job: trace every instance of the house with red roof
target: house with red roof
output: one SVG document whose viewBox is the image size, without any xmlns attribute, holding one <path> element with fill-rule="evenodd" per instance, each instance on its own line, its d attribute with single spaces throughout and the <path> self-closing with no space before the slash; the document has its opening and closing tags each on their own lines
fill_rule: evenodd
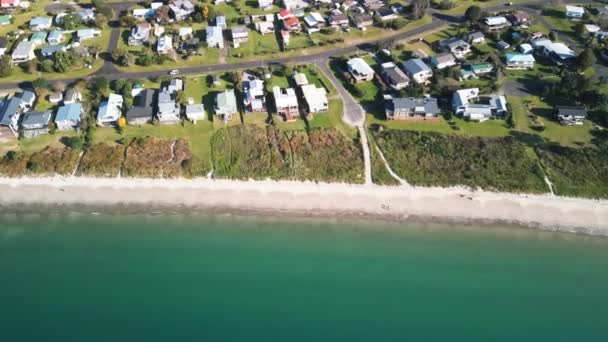
<svg viewBox="0 0 608 342">
<path fill-rule="evenodd" d="M 286 30 L 287 30 L 292 33 L 300 33 L 302 29 L 299 19 L 297 17 L 293 16 L 294 17 L 289 17 L 283 20 L 283 24 Z"/>
<path fill-rule="evenodd" d="M 20 0 L 0 0 L 0 7 L 3 8 L 8 8 L 15 7 L 19 6 Z"/>
<path fill-rule="evenodd" d="M 295 17 L 295 16 L 292 11 L 284 9 L 285 10 L 281 10 L 277 15 L 278 19 L 280 20 L 284 20 L 288 18 Z"/>
</svg>

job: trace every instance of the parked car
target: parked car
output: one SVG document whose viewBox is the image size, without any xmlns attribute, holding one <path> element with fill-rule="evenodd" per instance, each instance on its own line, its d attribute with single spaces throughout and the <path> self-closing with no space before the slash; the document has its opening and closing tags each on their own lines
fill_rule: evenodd
<svg viewBox="0 0 608 342">
<path fill-rule="evenodd" d="M 171 75 L 177 75 L 181 72 L 177 69 L 173 69 L 175 70 L 172 70 L 168 73 Z"/>
</svg>

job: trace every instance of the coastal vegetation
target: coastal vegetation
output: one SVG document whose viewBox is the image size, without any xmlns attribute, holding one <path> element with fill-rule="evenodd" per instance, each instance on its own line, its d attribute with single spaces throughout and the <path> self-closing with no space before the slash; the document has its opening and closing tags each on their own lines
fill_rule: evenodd
<svg viewBox="0 0 608 342">
<path fill-rule="evenodd" d="M 124 145 L 111 145 L 100 143 L 92 146 L 85 152 L 81 160 L 77 171 L 77 175 L 93 176 L 100 177 L 114 177 L 119 174 L 119 173 L 124 155 Z"/>
<path fill-rule="evenodd" d="M 71 175 L 75 169 L 79 158 L 80 150 L 74 149 L 67 146 L 63 147 L 51 147 L 49 146 L 42 150 L 31 155 L 26 165 L 27 171 L 34 174 L 39 174 L 50 175 L 54 174 L 65 175 Z"/>
<path fill-rule="evenodd" d="M 326 128 L 311 129 L 308 133 L 304 131 L 282 131 L 274 126 L 261 127 L 256 125 L 237 125 L 218 130 L 211 139 L 212 153 L 215 176 L 239 179 L 262 179 L 266 178 L 361 183 L 363 179 L 363 162 L 362 153 L 357 143 L 343 134 L 338 129 Z"/>
<path fill-rule="evenodd" d="M 168 178 L 172 178 L 186 175 L 189 171 L 191 163 L 191 154 L 188 146 L 188 142 L 183 139 L 173 140 L 150 137 L 140 137 L 132 140 L 126 147 L 122 171 L 123 175 L 131 177 Z"/>
</svg>

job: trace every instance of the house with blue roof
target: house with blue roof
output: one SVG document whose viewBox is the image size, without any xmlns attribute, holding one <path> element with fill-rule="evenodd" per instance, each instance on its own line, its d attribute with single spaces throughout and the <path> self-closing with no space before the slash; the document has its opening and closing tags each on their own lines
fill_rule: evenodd
<svg viewBox="0 0 608 342">
<path fill-rule="evenodd" d="M 76 35 L 77 41 L 81 42 L 85 40 L 90 39 L 97 37 L 101 35 L 101 33 L 99 30 L 91 29 L 79 29 L 81 30 L 77 30 Z"/>
<path fill-rule="evenodd" d="M 47 37 L 47 41 L 48 43 L 54 45 L 59 44 L 64 41 L 63 32 L 60 30 L 52 30 Z"/>
<path fill-rule="evenodd" d="M 534 67 L 535 59 L 532 54 L 512 53 L 507 53 L 505 56 L 505 61 L 508 69 L 529 69 Z"/>
<path fill-rule="evenodd" d="M 34 111 L 26 112 L 23 117 L 21 124 L 22 132 L 22 136 L 25 138 L 30 138 L 49 133 L 49 124 L 52 114 L 50 110 L 44 111 Z"/>
<path fill-rule="evenodd" d="M 55 120 L 56 127 L 58 131 L 64 131 L 69 130 L 78 129 L 80 124 L 83 111 L 81 103 L 71 103 L 62 106 L 58 108 L 56 115 Z"/>
<path fill-rule="evenodd" d="M 66 51 L 66 49 L 64 45 L 48 45 L 50 46 L 46 46 L 41 49 L 41 55 L 44 57 L 52 57 L 56 52 L 61 51 Z"/>
<path fill-rule="evenodd" d="M 49 29 L 52 25 L 52 18 L 46 17 L 35 17 L 37 18 L 33 18 L 30 20 L 30 24 L 29 26 L 31 31 L 40 31 Z"/>
<path fill-rule="evenodd" d="M 0 126 L 9 127 L 13 132 L 17 132 L 18 128 L 18 124 L 22 111 L 21 104 L 21 100 L 18 96 L 14 96 L 7 100 L 3 100 L 0 106 Z"/>
<path fill-rule="evenodd" d="M 407 75 L 417 83 L 422 84 L 420 83 L 425 83 L 433 76 L 433 72 L 431 68 L 420 59 L 411 59 L 402 63 L 403 68 Z"/>
<path fill-rule="evenodd" d="M 78 12 L 77 15 L 83 22 L 87 22 L 91 21 L 95 19 L 95 14 L 93 9 L 91 8 L 87 8 Z"/>
<path fill-rule="evenodd" d="M 43 31 L 37 31 L 39 32 L 34 32 L 31 37 L 30 40 L 35 46 L 39 46 L 45 43 L 47 36 L 47 32 Z"/>
</svg>

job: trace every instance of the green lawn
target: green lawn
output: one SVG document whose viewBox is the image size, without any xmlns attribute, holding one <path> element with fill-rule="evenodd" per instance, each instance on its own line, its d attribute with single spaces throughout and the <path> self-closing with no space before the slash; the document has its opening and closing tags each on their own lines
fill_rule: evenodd
<svg viewBox="0 0 608 342">
<path fill-rule="evenodd" d="M 208 89 L 207 86 L 207 78 L 204 76 L 196 76 L 194 77 L 190 77 L 186 78 L 185 83 L 185 92 L 188 98 L 192 98 L 195 104 L 199 104 L 203 103 L 203 99 Z"/>
<path fill-rule="evenodd" d="M 346 135 L 353 138 L 357 135 L 357 129 L 348 125 L 342 121 L 343 107 L 343 103 L 341 99 L 331 99 L 329 102 L 329 111 L 326 113 L 320 113 L 314 114 L 313 119 L 309 121 L 310 128 L 330 128 L 332 127 L 337 128 L 341 131 Z"/>
<path fill-rule="evenodd" d="M 249 38 L 248 42 L 240 44 L 240 48 L 234 48 L 230 47 L 230 56 L 227 60 L 232 63 L 240 62 L 244 59 L 255 58 L 263 58 L 278 57 L 280 53 L 280 48 L 275 35 L 273 34 L 268 34 L 262 35 L 256 31 L 250 29 L 249 34 Z"/>
</svg>

